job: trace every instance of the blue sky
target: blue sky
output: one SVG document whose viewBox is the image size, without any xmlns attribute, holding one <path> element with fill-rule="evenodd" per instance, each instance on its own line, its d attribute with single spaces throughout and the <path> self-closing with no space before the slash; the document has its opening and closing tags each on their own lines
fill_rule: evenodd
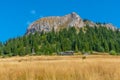
<svg viewBox="0 0 120 80">
<path fill-rule="evenodd" d="M 120 27 L 120 23 L 119 25 L 120 19 L 120 9 L 119 11 L 120 5 L 120 0 L 0 0 L 0 41 L 4 41 L 3 42 L 11 38 L 15 38 L 15 37 L 24 35 L 29 24 L 34 21 L 42 17 L 49 16 L 62 16 L 69 13 L 74 12 L 78 13 L 82 18 L 91 20 L 95 22 L 104 22 L 111 23 L 118 27 Z"/>
</svg>

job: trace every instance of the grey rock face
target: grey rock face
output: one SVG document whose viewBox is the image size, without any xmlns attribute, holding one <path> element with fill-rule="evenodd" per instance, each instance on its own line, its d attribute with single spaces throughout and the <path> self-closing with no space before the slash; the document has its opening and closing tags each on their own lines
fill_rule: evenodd
<svg viewBox="0 0 120 80">
<path fill-rule="evenodd" d="M 67 27 L 75 27 L 80 28 L 85 26 L 88 25 L 91 27 L 98 26 L 98 24 L 94 23 L 91 21 L 86 21 L 84 22 L 80 16 L 74 12 L 71 12 L 73 13 L 63 16 L 59 17 L 61 16 L 45 17 L 40 19 L 34 22 L 29 26 L 27 30 L 27 34 L 38 32 L 42 32 L 43 31 L 48 32 L 52 30 L 53 29 L 56 31 L 62 28 Z M 116 28 L 111 24 L 101 24 L 101 25 L 114 30 Z"/>
</svg>

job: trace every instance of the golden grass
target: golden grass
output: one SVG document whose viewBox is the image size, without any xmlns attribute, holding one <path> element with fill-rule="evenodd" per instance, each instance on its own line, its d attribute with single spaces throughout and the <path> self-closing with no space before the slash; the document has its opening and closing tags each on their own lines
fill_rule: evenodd
<svg viewBox="0 0 120 80">
<path fill-rule="evenodd" d="M 120 80 L 120 57 L 118 56 L 111 56 L 107 55 L 103 56 L 98 55 L 96 56 L 86 56 L 88 57 L 84 60 L 82 60 L 81 56 L 36 56 L 18 57 L 14 57 L 10 58 L 0 59 L 0 80 Z"/>
</svg>

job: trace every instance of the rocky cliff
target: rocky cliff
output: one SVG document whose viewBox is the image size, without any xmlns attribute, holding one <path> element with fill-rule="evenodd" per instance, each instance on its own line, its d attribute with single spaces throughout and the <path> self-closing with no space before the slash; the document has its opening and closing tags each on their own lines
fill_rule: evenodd
<svg viewBox="0 0 120 80">
<path fill-rule="evenodd" d="M 77 13 L 73 12 L 72 13 L 64 16 L 60 16 L 46 17 L 40 19 L 34 22 L 28 27 L 27 32 L 26 34 L 30 34 L 31 33 L 44 31 L 47 32 L 51 31 L 53 29 L 56 31 L 61 29 L 62 28 L 69 27 L 73 27 L 80 28 L 85 26 L 88 25 L 91 27 L 97 26 L 97 27 L 101 26 L 99 25 L 109 28 L 113 30 L 116 29 L 112 24 L 98 24 L 91 21 L 85 20 L 82 19 Z"/>
</svg>

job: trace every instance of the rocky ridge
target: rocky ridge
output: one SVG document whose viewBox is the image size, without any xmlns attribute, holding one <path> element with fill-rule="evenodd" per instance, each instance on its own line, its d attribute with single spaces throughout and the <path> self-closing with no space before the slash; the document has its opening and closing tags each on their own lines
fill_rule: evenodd
<svg viewBox="0 0 120 80">
<path fill-rule="evenodd" d="M 27 34 L 38 32 L 42 32 L 43 31 L 48 32 L 52 30 L 53 29 L 56 31 L 62 28 L 68 27 L 72 27 L 81 28 L 87 25 L 91 26 L 89 27 L 95 27 L 93 26 L 99 27 L 100 25 L 108 28 L 114 30 L 117 28 L 111 24 L 98 24 L 88 20 L 83 20 L 77 13 L 73 12 L 72 13 L 64 16 L 59 16 L 45 17 L 38 20 L 34 22 L 28 27 L 26 35 Z"/>
</svg>

